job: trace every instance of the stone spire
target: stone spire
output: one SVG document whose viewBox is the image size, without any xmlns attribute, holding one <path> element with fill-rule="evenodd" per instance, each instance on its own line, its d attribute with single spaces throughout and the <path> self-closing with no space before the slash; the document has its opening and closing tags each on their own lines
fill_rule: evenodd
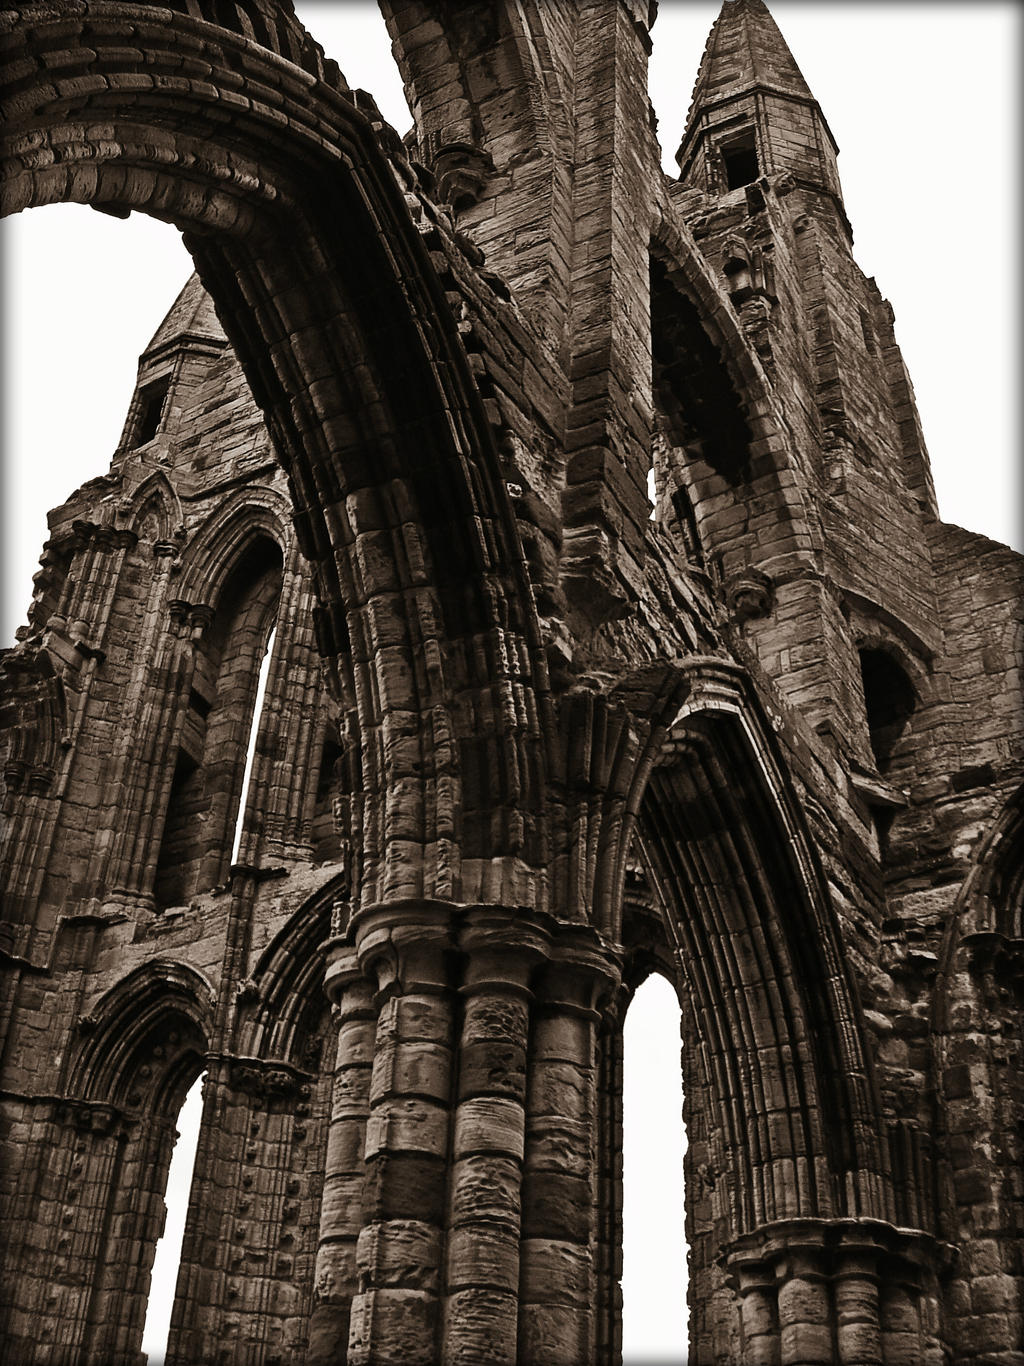
<svg viewBox="0 0 1024 1366">
<path fill-rule="evenodd" d="M 688 132 L 696 113 L 707 104 L 737 97 L 757 86 L 810 100 L 812 95 L 782 34 L 762 0 L 725 0 L 720 15 L 711 29 L 694 88 L 687 123 Z"/>
<path fill-rule="evenodd" d="M 836 162 L 837 144 L 784 38 L 763 0 L 725 0 L 705 46 L 677 159 L 683 180 L 712 193 L 727 192 L 762 176 L 789 171 L 799 183 L 828 193 L 842 203 Z"/>
<path fill-rule="evenodd" d="M 204 289 L 197 273 L 193 272 L 180 292 L 143 353 L 146 358 L 171 342 L 185 339 L 210 339 L 223 343 L 227 339 L 216 316 L 211 298 Z"/>
</svg>

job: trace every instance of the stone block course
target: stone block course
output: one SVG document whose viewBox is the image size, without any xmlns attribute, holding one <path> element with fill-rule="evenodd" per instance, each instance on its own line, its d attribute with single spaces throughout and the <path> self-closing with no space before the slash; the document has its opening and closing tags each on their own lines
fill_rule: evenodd
<svg viewBox="0 0 1024 1366">
<path fill-rule="evenodd" d="M 5 78 L 5 208 L 69 197 L 166 216 L 184 228 L 199 269 L 142 356 L 137 391 L 109 471 L 55 509 L 27 625 L 3 660 L 7 1027 L 1 1082 L 7 1357 L 105 1366 L 137 1356 L 175 1117 L 189 1083 L 205 1070 L 204 1113 L 168 1361 L 328 1363 L 614 1364 L 621 1348 L 622 1020 L 635 986 L 652 969 L 671 977 L 683 1007 L 686 1210 L 690 1255 L 690 1360 L 700 1363 L 1010 1361 L 1020 1332 L 1022 855 L 1020 557 L 938 519 L 912 393 L 879 288 L 857 268 L 825 120 L 761 0 L 726 0 L 699 71 L 676 183 L 661 175 L 644 96 L 648 16 L 608 0 L 554 6 L 383 4 L 416 121 L 406 146 L 335 75 L 289 11 L 269 0 L 161 11 L 81 0 L 72 10 L 27 4 L 13 20 Z M 873 690 L 865 650 L 883 654 L 914 698 L 884 749 L 895 698 Z M 247 798 L 240 791 L 260 658 L 277 631 Z M 735 132 L 754 136 L 758 175 L 730 190 L 725 161 Z M 155 434 L 141 442 L 146 402 L 169 380 Z"/>
</svg>

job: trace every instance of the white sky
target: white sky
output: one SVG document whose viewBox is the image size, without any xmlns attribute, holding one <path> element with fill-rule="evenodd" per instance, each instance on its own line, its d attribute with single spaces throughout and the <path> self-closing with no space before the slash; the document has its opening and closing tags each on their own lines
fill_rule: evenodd
<svg viewBox="0 0 1024 1366">
<path fill-rule="evenodd" d="M 143 1333 L 142 1349 L 148 1356 L 148 1366 L 163 1366 L 188 1207 L 188 1199 L 200 1128 L 204 1072 L 190 1087 L 176 1121 L 178 1136 L 172 1156 L 166 1192 L 167 1215 L 163 1234 L 157 1245 L 151 1276 L 151 1287 Z"/>
<path fill-rule="evenodd" d="M 839 165 L 859 263 L 895 307 L 896 333 L 914 381 L 943 517 L 1024 549 L 1020 532 L 1016 389 L 1019 360 L 1019 70 L 1021 7 L 1014 3 L 880 3 L 876 0 L 776 0 L 770 6 L 841 148 Z M 85 480 L 107 471 L 134 386 L 137 359 L 189 273 L 190 264 L 175 229 L 135 214 L 125 223 L 73 205 L 21 214 L 0 229 L 4 285 L 3 524 L 2 645 L 24 620 L 38 557 L 46 533 L 45 513 Z M 400 133 L 410 124 L 382 21 L 372 5 L 299 0 L 297 11 L 352 83 L 370 90 Z M 653 35 L 651 89 L 670 173 L 707 33 L 719 10 L 718 0 L 663 0 Z M 662 1016 L 661 1034 L 676 1025 Z"/>
</svg>

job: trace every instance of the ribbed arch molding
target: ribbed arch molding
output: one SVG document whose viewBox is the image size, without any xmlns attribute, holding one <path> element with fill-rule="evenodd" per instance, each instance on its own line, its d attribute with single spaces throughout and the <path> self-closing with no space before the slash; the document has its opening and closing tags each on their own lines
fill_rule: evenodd
<svg viewBox="0 0 1024 1366">
<path fill-rule="evenodd" d="M 949 973 L 954 955 L 967 936 L 998 936 L 1007 941 L 1024 942 L 1024 786 L 1010 794 L 985 838 L 978 847 L 958 898 L 946 935 L 943 957 L 943 972 Z M 935 1021 L 938 1027 L 944 1027 L 946 1022 L 940 1017 Z M 941 1008 L 941 993 L 937 998 Z"/>
<path fill-rule="evenodd" d="M 346 904 L 347 873 L 336 873 L 291 916 L 264 951 L 254 969 L 244 998 L 239 1003 L 238 1050 L 242 1055 L 285 1060 L 297 1066 L 304 1066 L 301 1050 L 307 1040 L 310 1023 L 322 1015 L 328 1004 L 323 988 L 325 944 L 330 935 L 336 904 Z"/>
<path fill-rule="evenodd" d="M 737 1232 L 777 1219 L 844 1214 L 890 1217 L 891 1193 L 887 1187 L 876 1104 L 861 1037 L 860 1012 L 839 953 L 837 934 L 795 803 L 787 794 L 764 726 L 732 667 L 710 662 L 694 669 L 693 687 L 643 795 L 638 822 L 639 846 L 660 890 L 685 992 L 694 1010 L 701 1063 L 716 1110 L 713 1128 L 723 1180 L 716 1192 L 717 1216 Z"/>
<path fill-rule="evenodd" d="M 244 488 L 229 496 L 193 535 L 182 555 L 177 591 L 181 597 L 191 602 L 214 604 L 220 597 L 226 580 L 251 543 L 259 539 L 271 542 L 279 549 L 286 567 L 294 573 L 297 568 L 297 553 L 288 519 L 289 508 L 285 497 L 268 488 Z"/>
<path fill-rule="evenodd" d="M 764 556 L 741 529 L 741 535 L 717 528 L 718 516 L 702 507 L 736 506 L 743 500 L 771 505 L 777 521 L 776 540 L 781 553 L 820 551 L 823 537 L 817 518 L 803 491 L 803 479 L 797 467 L 794 438 L 760 360 L 744 331 L 723 286 L 725 277 L 717 278 L 708 262 L 669 204 L 657 208 L 652 226 L 651 259 L 659 274 L 662 307 L 670 307 L 673 294 L 695 308 L 712 354 L 716 352 L 722 377 L 714 377 L 720 387 L 731 390 L 740 408 L 733 421 L 744 424 L 750 434 L 747 451 L 736 456 L 743 472 L 733 485 L 704 464 L 688 465 L 686 472 L 691 498 L 698 511 L 708 550 L 721 555 L 726 573 Z M 657 335 L 658 298 L 652 298 L 652 327 Z M 722 519 L 723 528 L 728 528 L 728 516 Z"/>
<path fill-rule="evenodd" d="M 145 1068 L 145 1090 L 151 1090 L 159 1100 L 162 1113 L 173 1120 L 193 1079 L 198 1073 L 212 1030 L 212 990 L 209 982 L 191 966 L 157 958 L 125 976 L 97 1001 L 79 1023 L 80 1044 L 70 1053 L 65 1092 L 76 1099 L 133 1107 L 141 1104 L 139 1069 Z"/>
<path fill-rule="evenodd" d="M 179 498 L 163 471 L 157 471 L 143 480 L 131 495 L 130 506 L 124 519 L 130 528 L 137 533 L 144 528 L 148 518 L 154 519 L 153 529 L 156 533 L 151 539 L 166 539 L 182 521 L 181 504 Z"/>
</svg>

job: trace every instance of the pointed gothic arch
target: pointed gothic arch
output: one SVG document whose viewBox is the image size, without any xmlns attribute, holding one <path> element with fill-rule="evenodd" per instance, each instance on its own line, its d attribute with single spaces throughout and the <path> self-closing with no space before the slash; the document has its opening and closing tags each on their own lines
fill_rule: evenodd
<svg viewBox="0 0 1024 1366">
<path fill-rule="evenodd" d="M 144 1079 L 148 1083 L 134 1101 L 132 1097 L 139 1089 L 139 1070 L 146 1065 L 147 1052 L 160 1045 L 161 1036 L 171 1028 L 172 1016 L 184 1031 L 177 1054 L 183 1058 L 194 1052 L 198 1062 L 212 1027 L 213 990 L 209 981 L 193 967 L 168 959 L 156 958 L 127 974 L 111 987 L 79 1022 L 80 1041 L 66 1063 L 66 1086 L 69 1095 L 84 1101 L 115 1105 L 139 1105 L 148 1098 L 164 1108 L 173 1102 L 176 1087 L 172 1078 L 179 1064 L 173 1054 L 166 1053 L 157 1060 L 166 1065 L 150 1070 Z M 177 1099 L 183 1099 L 187 1085 Z"/>
<path fill-rule="evenodd" d="M 232 1000 L 232 1052 L 211 1069 L 209 1111 L 197 1156 L 192 1206 L 183 1244 L 179 1304 L 171 1330 L 171 1356 L 184 1362 L 200 1358 L 206 1339 L 209 1314 L 227 1315 L 245 1340 L 275 1343 L 299 1360 L 309 1361 L 318 1308 L 326 1292 L 322 1277 L 315 1273 L 327 1164 L 332 1091 L 351 1058 L 334 1058 L 330 1044 L 330 1012 L 324 988 L 324 944 L 330 933 L 334 903 L 346 892 L 344 873 L 326 878 L 279 929 Z M 259 1283 L 238 1272 L 246 1250 L 275 1249 Z M 239 1242 L 241 1214 L 243 1250 L 225 1267 L 213 1252 L 226 1242 Z M 232 1130 L 242 1141 L 212 1141 L 213 1128 L 230 1114 Z"/>
<path fill-rule="evenodd" d="M 285 496 L 272 488 L 243 488 L 232 492 L 194 533 L 182 555 L 176 591 L 187 602 L 213 606 L 222 595 L 225 582 L 250 544 L 259 538 L 275 544 L 280 552 L 283 570 L 294 569 L 299 558 L 293 532 L 289 524 L 289 506 Z"/>
<path fill-rule="evenodd" d="M 6 1250 L 5 1283 L 15 1305 L 32 1302 L 35 1258 L 45 1256 L 54 1270 L 61 1341 L 50 1341 L 23 1311 L 15 1311 L 8 1326 L 14 1352 L 31 1343 L 32 1350 L 60 1352 L 83 1360 L 130 1361 L 141 1343 L 153 1256 L 163 1223 L 163 1196 L 175 1137 L 174 1123 L 188 1089 L 202 1070 L 212 1027 L 212 992 L 209 982 L 193 968 L 169 959 L 156 959 L 127 973 L 81 1017 L 63 1066 L 62 1094 L 53 1101 L 50 1115 L 39 1118 L 44 1130 L 35 1167 L 24 1171 L 10 1211 L 12 1237 Z M 42 1242 L 30 1257 L 24 1242 L 34 1225 Z"/>
<path fill-rule="evenodd" d="M 118 23 L 96 0 L 86 49 L 45 12 L 12 32 L 14 47 L 33 69 L 8 107 L 4 203 L 7 213 L 48 202 L 73 201 L 156 214 L 180 226 L 289 474 L 296 529 L 303 551 L 313 562 L 322 606 L 321 647 L 329 656 L 355 641 L 364 732 L 383 722 L 375 700 L 387 694 L 407 710 L 439 715 L 455 686 L 476 689 L 497 730 L 524 753 L 533 742 L 474 669 L 474 647 L 461 655 L 469 674 L 459 681 L 415 663 L 439 640 L 490 641 L 487 653 L 506 650 L 529 663 L 531 688 L 546 689 L 546 667 L 514 517 L 499 469 L 491 427 L 425 242 L 410 220 L 401 190 L 416 196 L 415 172 L 386 137 L 393 163 L 333 66 L 311 58 L 315 72 L 299 70 L 203 16 L 175 14 L 167 25 L 138 20 L 146 73 L 144 94 Z M 403 812 L 387 818 L 363 871 L 370 898 L 405 879 L 407 839 L 452 826 L 454 810 L 436 808 L 440 793 L 459 794 L 457 747 L 448 752 L 442 777 L 437 752 L 412 757 L 408 773 L 390 771 L 405 749 L 390 746 L 368 757 L 367 786 L 386 795 L 411 786 L 423 793 L 413 832 Z M 429 837 L 421 885 L 447 891 L 461 874 L 446 858 L 447 839 Z M 85 62 L 104 87 L 84 93 L 71 128 L 55 79 L 72 79 Z M 199 82 L 180 74 L 179 41 L 197 42 L 209 52 L 214 75 Z M 387 601 L 400 635 L 384 652 L 366 610 L 370 600 Z M 217 108 L 236 103 L 234 73 L 244 68 L 249 95 L 227 134 Z M 304 113 L 284 126 L 276 113 L 281 91 Z M 308 61 L 301 25 L 285 44 Z M 489 789 L 474 796 L 491 808 L 510 796 Z"/>
<path fill-rule="evenodd" d="M 164 472 L 159 470 L 145 477 L 132 492 L 129 506 L 123 514 L 124 523 L 141 539 L 154 542 L 167 540 L 182 522 L 182 511 L 180 499 Z M 148 521 L 153 518 L 151 527 Z"/>
<path fill-rule="evenodd" d="M 687 427 L 672 432 L 670 415 L 669 441 L 684 445 L 687 429 L 696 435 L 698 461 L 687 460 L 676 477 L 684 480 L 708 552 L 718 556 L 727 579 L 764 556 L 764 548 L 751 546 L 743 531 L 730 530 L 728 513 L 718 522 L 723 508 L 740 506 L 740 498 L 768 500 L 776 515 L 773 555 L 809 549 L 821 542 L 821 533 L 811 512 L 795 462 L 796 446 L 759 357 L 732 306 L 721 279 L 716 278 L 706 258 L 680 227 L 669 206 L 658 208 L 652 227 L 651 266 L 658 279 L 652 293 L 652 329 L 657 353 L 659 302 L 664 315 L 665 347 L 670 354 L 679 347 L 669 335 L 674 311 L 681 310 L 681 336 L 691 355 L 687 361 L 695 375 L 706 371 L 718 396 L 719 421 L 708 424 L 699 411 L 681 414 Z M 716 470 L 714 458 L 700 453 L 700 442 L 705 437 L 722 448 L 722 470 Z"/>
</svg>

